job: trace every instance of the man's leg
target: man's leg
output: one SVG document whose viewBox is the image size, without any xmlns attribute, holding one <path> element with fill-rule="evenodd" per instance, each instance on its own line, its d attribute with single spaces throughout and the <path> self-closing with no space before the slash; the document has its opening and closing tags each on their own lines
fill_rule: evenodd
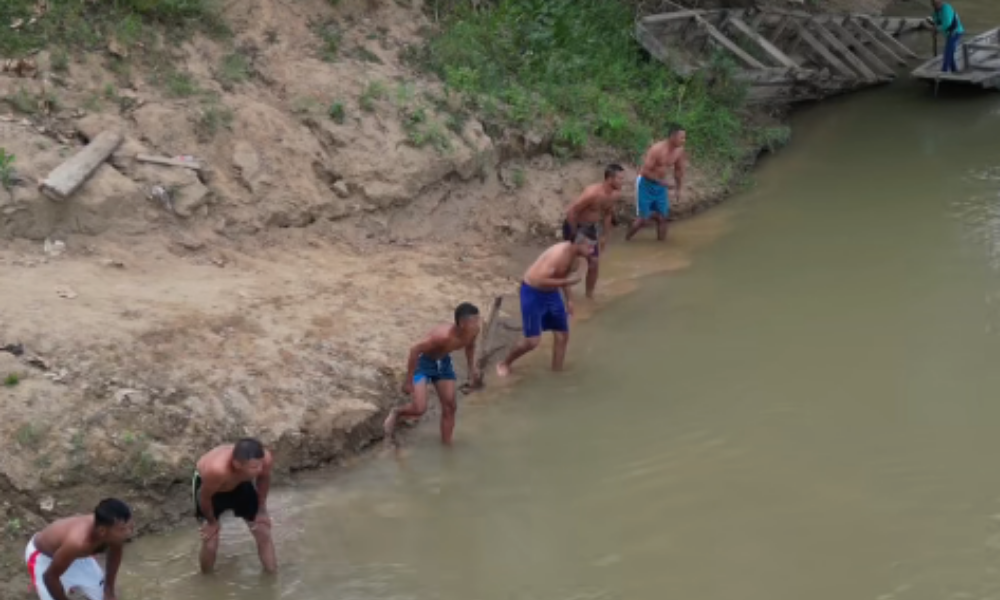
<svg viewBox="0 0 1000 600">
<path fill-rule="evenodd" d="M 591 299 L 593 298 L 599 272 L 599 259 L 597 256 L 593 256 L 588 259 L 588 269 L 586 279 L 586 296 Z"/>
<path fill-rule="evenodd" d="M 502 362 L 497 365 L 497 372 L 499 376 L 504 377 L 510 374 L 512 364 L 521 357 L 537 348 L 540 342 L 540 336 L 525 338 L 511 349 L 507 356 Z"/>
<path fill-rule="evenodd" d="M 427 377 L 421 377 L 419 381 L 415 382 L 413 388 L 412 401 L 404 406 L 392 409 L 384 422 L 384 429 L 386 441 L 394 441 L 395 430 L 397 423 L 400 418 L 418 418 L 425 413 L 427 406 Z"/>
<path fill-rule="evenodd" d="M 207 574 L 213 571 L 216 560 L 221 532 L 221 531 L 209 540 L 203 540 L 200 553 L 200 566 L 202 574 Z"/>
<path fill-rule="evenodd" d="M 562 332 L 558 331 L 554 331 L 554 341 L 553 350 L 552 371 L 560 371 L 563 369 L 569 337 L 569 332 L 567 331 Z"/>
<path fill-rule="evenodd" d="M 660 241 L 665 241 L 667 235 L 668 225 L 668 219 L 665 215 L 657 214 L 657 239 Z"/>
<path fill-rule="evenodd" d="M 270 574 L 277 573 L 277 565 L 276 554 L 272 536 L 270 524 L 256 524 L 250 521 L 247 521 L 248 526 L 256 542 L 260 561 L 265 572 Z"/>
<path fill-rule="evenodd" d="M 945 48 L 944 52 L 942 72 L 953 72 L 957 71 L 957 67 L 955 55 L 956 55 L 959 36 L 955 35 L 949 35 L 946 40 Z"/>
<path fill-rule="evenodd" d="M 457 409 L 455 380 L 449 379 L 442 379 L 435 383 L 435 387 L 438 395 L 441 407 L 441 417 L 440 426 L 441 442 L 445 445 L 451 445 L 456 419 Z"/>
<path fill-rule="evenodd" d="M 641 217 L 637 217 L 630 226 L 625 239 L 627 241 L 631 240 L 633 236 L 646 226 L 647 220 Z"/>
</svg>

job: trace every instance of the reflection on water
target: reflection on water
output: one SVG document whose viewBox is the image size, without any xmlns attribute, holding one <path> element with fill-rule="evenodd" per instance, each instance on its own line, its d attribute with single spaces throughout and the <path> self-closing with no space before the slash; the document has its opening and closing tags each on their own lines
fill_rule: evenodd
<svg viewBox="0 0 1000 600">
<path fill-rule="evenodd" d="M 227 522 L 216 576 L 196 575 L 197 529 L 141 540 L 128 552 L 122 597 L 155 600 L 277 599 L 526 600 L 677 598 L 761 600 L 785 599 L 978 600 L 1000 597 L 1000 347 L 996 333 L 1000 324 L 1000 97 L 982 96 L 936 101 L 920 86 L 902 85 L 825 104 L 798 117 L 792 147 L 763 165 L 756 188 L 727 206 L 678 228 L 666 249 L 650 241 L 611 247 L 604 292 L 626 291 L 636 275 L 661 272 L 573 333 L 569 372 L 551 376 L 542 360 L 521 369 L 521 383 L 462 401 L 455 449 L 441 449 L 433 425 L 416 431 L 402 457 L 371 457 L 350 471 L 324 475 L 277 493 L 272 508 L 283 571 L 273 579 L 261 577 L 252 541 L 240 523 Z"/>
</svg>

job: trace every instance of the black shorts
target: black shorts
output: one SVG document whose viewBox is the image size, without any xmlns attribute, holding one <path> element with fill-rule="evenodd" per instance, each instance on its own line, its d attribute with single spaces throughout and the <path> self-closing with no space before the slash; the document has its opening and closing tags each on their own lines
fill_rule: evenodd
<svg viewBox="0 0 1000 600">
<path fill-rule="evenodd" d="M 562 236 L 564 241 L 575 242 L 576 234 L 581 231 L 589 233 L 595 240 L 599 238 L 600 231 L 597 225 L 592 223 L 584 224 L 578 224 L 576 229 L 565 219 L 562 226 Z M 599 249 L 596 245 L 593 252 L 594 257 L 599 256 Z"/>
<path fill-rule="evenodd" d="M 254 521 L 259 511 L 259 499 L 256 487 L 252 482 L 243 482 L 231 491 L 216 493 L 211 499 L 215 519 L 218 520 L 223 513 L 230 510 L 238 517 L 248 521 Z M 198 520 L 204 520 L 205 516 L 201 508 L 199 497 L 202 481 L 200 475 L 196 472 L 194 476 L 192 488 L 195 511 L 195 515 Z"/>
</svg>

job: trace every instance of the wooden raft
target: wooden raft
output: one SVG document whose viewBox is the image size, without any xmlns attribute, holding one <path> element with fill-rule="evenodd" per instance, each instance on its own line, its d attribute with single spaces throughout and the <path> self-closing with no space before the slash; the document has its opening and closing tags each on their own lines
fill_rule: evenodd
<svg viewBox="0 0 1000 600">
<path fill-rule="evenodd" d="M 740 9 L 736 10 L 684 10 L 641 17 L 636 24 L 637 39 L 650 54 L 685 76 L 709 66 L 712 51 L 722 51 L 738 64 L 736 78 L 747 83 L 749 101 L 773 103 L 813 100 L 894 80 L 899 69 L 920 58 L 900 38 L 908 34 L 931 29 L 931 24 L 919 18 L 854 15 L 813 14 L 775 9 Z"/>
<path fill-rule="evenodd" d="M 1000 89 L 1000 27 L 972 37 L 958 46 L 955 57 L 958 71 L 946 73 L 941 71 L 943 64 L 943 55 L 936 56 L 918 67 L 912 73 L 912 77 L 934 83 L 943 82 L 981 87 L 988 89 Z"/>
</svg>

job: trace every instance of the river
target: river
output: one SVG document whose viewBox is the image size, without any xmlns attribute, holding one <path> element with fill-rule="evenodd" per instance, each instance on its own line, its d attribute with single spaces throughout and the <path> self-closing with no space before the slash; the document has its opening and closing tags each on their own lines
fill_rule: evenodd
<svg viewBox="0 0 1000 600">
<path fill-rule="evenodd" d="M 935 100 L 921 84 L 906 83 L 830 101 L 796 115 L 791 147 L 761 164 L 754 188 L 706 215 L 678 225 L 666 252 L 653 244 L 649 232 L 636 245 L 611 247 L 607 289 L 620 289 L 636 265 L 659 261 L 676 269 L 647 279 L 573 334 L 569 373 L 551 377 L 540 360 L 522 368 L 520 384 L 470 398 L 460 411 L 455 449 L 440 449 L 433 422 L 413 433 L 401 458 L 368 457 L 353 469 L 322 474 L 276 492 L 273 509 L 281 572 L 276 578 L 261 578 L 251 539 L 237 522 L 225 526 L 218 573 L 206 579 L 196 573 L 198 539 L 195 529 L 140 540 L 129 548 L 121 584 L 123 600 L 391 599 L 396 600 L 772 599 L 975 600 L 1000 597 L 1000 114 L 1000 95 L 953 95 Z M 1000 7 L 966 3 L 978 18 L 1000 23 Z"/>
</svg>

